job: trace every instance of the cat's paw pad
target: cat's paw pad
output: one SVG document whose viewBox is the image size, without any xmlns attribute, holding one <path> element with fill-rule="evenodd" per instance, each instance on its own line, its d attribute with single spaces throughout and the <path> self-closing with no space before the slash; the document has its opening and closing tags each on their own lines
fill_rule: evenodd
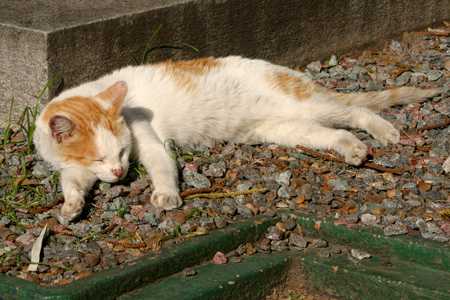
<svg viewBox="0 0 450 300">
<path fill-rule="evenodd" d="M 345 155 L 345 161 L 350 164 L 355 165 L 360 165 L 365 159 L 367 155 L 367 147 L 364 143 L 360 142 L 352 145 L 349 150 Z"/>
<path fill-rule="evenodd" d="M 399 142 L 400 138 L 400 134 L 398 130 L 393 127 L 385 131 L 378 137 L 377 138 L 379 141 L 385 145 L 390 144 L 388 143 L 396 144 Z"/>
<path fill-rule="evenodd" d="M 151 197 L 151 202 L 154 206 L 163 208 L 165 210 L 171 210 L 176 208 L 182 205 L 183 203 L 182 199 L 181 198 L 178 193 L 167 193 L 159 192 L 155 190 L 152 194 Z"/>
<path fill-rule="evenodd" d="M 70 199 L 65 201 L 61 210 L 59 217 L 59 221 L 62 223 L 67 224 L 68 222 L 73 220 L 80 216 L 85 203 L 84 199 L 80 198 L 78 199 Z"/>
</svg>

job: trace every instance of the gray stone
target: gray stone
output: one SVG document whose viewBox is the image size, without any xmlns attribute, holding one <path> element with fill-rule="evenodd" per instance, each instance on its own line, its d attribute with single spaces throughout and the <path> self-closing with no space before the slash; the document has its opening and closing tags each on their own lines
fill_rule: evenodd
<svg viewBox="0 0 450 300">
<path fill-rule="evenodd" d="M 186 184 L 195 188 L 210 188 L 211 184 L 207 177 L 204 176 L 200 174 L 190 170 L 183 172 L 183 178 Z"/>
<path fill-rule="evenodd" d="M 130 184 L 131 189 L 136 190 L 143 190 L 149 186 L 149 185 L 148 181 L 144 178 L 139 178 Z"/>
<path fill-rule="evenodd" d="M 276 240 L 274 241 L 282 240 L 284 237 L 284 232 L 279 229 L 275 226 L 270 226 L 266 235 L 266 237 L 270 240 Z"/>
<path fill-rule="evenodd" d="M 289 186 L 290 182 L 290 178 L 292 177 L 292 173 L 288 170 L 284 171 L 286 172 L 280 173 L 275 173 L 272 175 L 274 180 L 279 184 L 283 186 Z"/>
<path fill-rule="evenodd" d="M 314 61 L 316 62 L 312 62 L 307 65 L 307 70 L 313 75 L 317 74 L 321 71 L 322 67 L 320 61 Z"/>
<path fill-rule="evenodd" d="M 395 81 L 396 85 L 396 86 L 400 87 L 405 85 L 406 84 L 410 81 L 411 73 L 409 72 L 405 72 L 398 76 Z"/>
<path fill-rule="evenodd" d="M 120 210 L 124 212 L 128 212 L 130 211 L 130 207 L 122 197 L 118 197 L 120 198 L 116 198 L 113 203 L 109 206 L 109 210 L 115 211 L 119 211 Z"/>
<path fill-rule="evenodd" d="M 253 187 L 253 183 L 249 181 L 245 182 L 237 186 L 236 187 L 237 191 L 245 191 L 251 189 Z"/>
<path fill-rule="evenodd" d="M 130 223 L 134 223 L 139 222 L 139 220 L 137 216 L 127 213 L 124 216 L 125 221 L 129 222 Z"/>
<path fill-rule="evenodd" d="M 209 166 L 208 170 L 204 172 L 205 177 L 206 176 L 215 177 L 221 177 L 225 174 L 226 170 L 226 166 L 225 162 L 221 161 L 220 162 L 214 163 L 213 163 Z"/>
<path fill-rule="evenodd" d="M 78 245 L 78 249 L 84 253 L 89 253 L 97 255 L 99 255 L 102 253 L 102 249 L 100 245 L 96 242 L 90 241 L 92 242 L 83 243 L 79 243 Z"/>
<path fill-rule="evenodd" d="M 321 250 L 317 252 L 317 256 L 321 257 L 322 258 L 329 258 L 331 256 L 330 251 L 326 250 Z"/>
<path fill-rule="evenodd" d="M 283 214 L 281 218 L 282 218 L 282 222 L 283 222 L 287 230 L 292 231 L 297 225 L 297 224 L 293 218 L 289 215 Z"/>
<path fill-rule="evenodd" d="M 124 192 L 125 188 L 121 185 L 117 185 L 119 186 L 114 186 L 107 190 L 104 197 L 112 199 L 117 197 L 121 195 Z"/>
<path fill-rule="evenodd" d="M 251 209 L 244 205 L 237 205 L 237 209 L 239 214 L 245 218 L 249 218 L 253 217 L 253 211 Z"/>
<path fill-rule="evenodd" d="M 448 242 L 450 239 L 450 237 L 446 236 L 443 231 L 439 228 L 437 227 L 433 227 L 435 228 L 421 229 L 420 232 L 422 237 L 426 239 L 428 239 L 439 242 Z"/>
<path fill-rule="evenodd" d="M 369 214 L 363 214 L 361 217 L 361 222 L 365 225 L 371 226 L 375 224 L 377 220 L 377 217 L 375 215 Z"/>
<path fill-rule="evenodd" d="M 444 74 L 445 73 L 439 70 L 431 70 L 426 73 L 426 75 L 428 80 L 431 81 L 435 81 L 442 77 Z"/>
<path fill-rule="evenodd" d="M 289 244 L 296 247 L 297 250 L 302 250 L 307 247 L 308 242 L 307 242 L 306 238 L 299 236 L 301 235 L 295 234 L 291 234 L 289 237 Z"/>
<path fill-rule="evenodd" d="M 401 235 L 406 234 L 408 233 L 408 229 L 403 226 L 395 224 L 394 224 L 384 228 L 384 233 L 386 236 Z"/>
<path fill-rule="evenodd" d="M 352 188 L 348 183 L 342 180 L 339 180 L 331 179 L 327 181 L 328 185 L 332 186 L 334 189 L 339 190 L 347 190 Z"/>
<path fill-rule="evenodd" d="M 334 67 L 334 66 L 338 65 L 338 63 L 337 59 L 335 55 L 332 55 L 328 63 L 328 64 L 330 67 Z"/>
<path fill-rule="evenodd" d="M 421 202 L 417 200 L 408 200 L 407 203 L 411 206 L 413 207 L 417 207 L 421 205 Z"/>
<path fill-rule="evenodd" d="M 312 243 L 312 246 L 316 248 L 323 248 L 328 247 L 328 245 L 327 241 L 326 241 L 322 239 L 314 239 Z"/>
<path fill-rule="evenodd" d="M 158 216 L 153 213 L 145 213 L 142 219 L 143 224 L 144 223 L 148 223 L 155 226 L 158 226 L 162 221 Z"/>
<path fill-rule="evenodd" d="M 290 189 L 287 188 L 282 186 L 282 187 L 279 188 L 277 192 L 278 197 L 283 198 L 290 198 L 296 195 L 295 192 L 291 192 Z"/>
<path fill-rule="evenodd" d="M 358 249 L 351 249 L 351 252 L 352 256 L 360 260 L 370 258 L 371 256 L 370 254 L 362 250 Z"/>
<path fill-rule="evenodd" d="M 222 205 L 220 209 L 222 214 L 224 214 L 230 216 L 234 216 L 236 214 L 237 210 L 236 206 L 224 205 Z"/>
<path fill-rule="evenodd" d="M 262 243 L 256 243 L 255 246 L 255 250 L 256 248 L 257 252 L 266 254 L 270 254 L 272 251 L 269 245 Z"/>
<path fill-rule="evenodd" d="M 42 162 L 38 162 L 33 168 L 33 170 L 32 174 L 35 176 L 49 176 L 50 174 L 50 172 L 47 166 Z"/>
<path fill-rule="evenodd" d="M 171 231 L 177 228 L 177 224 L 176 223 L 173 219 L 169 218 L 167 218 L 167 219 L 161 222 L 158 226 L 158 228 L 164 231 Z"/>
</svg>

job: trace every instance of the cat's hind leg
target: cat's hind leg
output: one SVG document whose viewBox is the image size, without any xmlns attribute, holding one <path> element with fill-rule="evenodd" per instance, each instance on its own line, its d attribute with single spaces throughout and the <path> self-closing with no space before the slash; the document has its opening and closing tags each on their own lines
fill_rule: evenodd
<svg viewBox="0 0 450 300">
<path fill-rule="evenodd" d="M 255 129 L 255 134 L 257 138 L 263 141 L 276 143 L 287 146 L 292 147 L 299 145 L 310 148 L 319 149 L 332 149 L 344 156 L 347 163 L 355 165 L 360 165 L 364 160 L 367 154 L 367 146 L 359 140 L 350 132 L 342 129 L 335 129 L 326 127 L 316 122 L 296 119 L 290 119 L 279 121 L 269 122 Z"/>
<path fill-rule="evenodd" d="M 330 117 L 323 121 L 321 123 L 327 126 L 359 128 L 364 130 L 371 134 L 375 138 L 385 145 L 390 143 L 395 144 L 399 142 L 400 138 L 400 133 L 391 123 L 367 108 L 352 106 L 344 106 L 339 104 L 332 109 L 333 113 Z"/>
</svg>

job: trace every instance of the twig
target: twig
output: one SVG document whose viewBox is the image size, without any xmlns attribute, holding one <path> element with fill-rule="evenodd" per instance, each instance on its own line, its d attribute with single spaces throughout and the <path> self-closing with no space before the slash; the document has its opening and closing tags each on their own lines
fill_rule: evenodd
<svg viewBox="0 0 450 300">
<path fill-rule="evenodd" d="M 107 233 L 111 231 L 116 227 L 117 227 L 117 224 L 113 223 L 112 222 L 109 226 L 99 232 L 98 234 L 103 234 Z"/>
<path fill-rule="evenodd" d="M 320 169 L 313 172 L 315 173 L 313 174 L 317 175 L 325 173 L 331 170 L 330 169 L 329 167 L 325 167 Z"/>
<path fill-rule="evenodd" d="M 7 266 L 0 267 L 0 273 L 5 273 L 9 271 L 12 267 L 11 265 L 5 265 Z"/>
<path fill-rule="evenodd" d="M 64 200 L 64 198 L 65 197 L 61 196 L 53 202 L 43 207 L 38 207 L 32 210 L 32 214 L 42 213 L 49 210 L 50 209 L 58 204 Z"/>
<path fill-rule="evenodd" d="M 215 190 L 215 188 L 202 188 L 200 189 L 191 189 L 180 193 L 180 197 L 184 198 L 191 195 L 195 194 L 204 193 L 214 192 Z"/>
<path fill-rule="evenodd" d="M 264 189 L 252 189 L 243 191 L 239 191 L 227 193 L 220 193 L 200 194 L 195 194 L 187 196 L 183 199 L 189 199 L 201 197 L 206 198 L 214 199 L 228 197 L 234 197 L 247 194 L 258 192 L 262 193 L 267 191 L 268 189 L 266 188 L 262 188 Z"/>
<path fill-rule="evenodd" d="M 429 130 L 450 125 L 450 118 L 449 118 L 445 116 L 444 115 L 445 121 L 441 123 L 433 124 L 418 128 L 415 129 L 418 130 Z"/>
<path fill-rule="evenodd" d="M 109 240 L 105 240 L 105 242 L 111 243 L 113 244 L 120 245 L 126 248 L 144 248 L 148 246 L 144 243 L 132 243 L 117 241 Z"/>
<path fill-rule="evenodd" d="M 344 159 L 335 157 L 317 152 L 307 148 L 300 146 L 297 145 L 296 148 L 301 150 L 310 155 L 314 157 L 318 157 L 322 158 L 336 162 L 342 163 L 346 163 Z M 389 172 L 397 174 L 400 174 L 404 172 L 408 171 L 408 169 L 390 168 L 385 167 L 368 162 L 365 162 L 361 165 L 363 166 L 385 172 Z"/>
<path fill-rule="evenodd" d="M 52 226 L 48 229 L 57 234 L 62 234 L 72 236 L 76 236 L 77 234 L 76 232 L 64 229 L 62 230 L 55 228 L 55 226 Z M 37 228 L 43 228 L 43 227 L 38 225 L 34 225 L 20 224 L 22 225 L 26 228 L 30 229 Z"/>
</svg>

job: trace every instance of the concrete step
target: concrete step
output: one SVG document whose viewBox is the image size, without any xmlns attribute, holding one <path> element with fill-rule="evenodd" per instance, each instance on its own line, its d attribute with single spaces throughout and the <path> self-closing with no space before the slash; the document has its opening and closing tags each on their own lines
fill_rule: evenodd
<svg viewBox="0 0 450 300">
<path fill-rule="evenodd" d="M 225 265 L 218 265 L 213 263 L 209 263 L 195 268 L 197 275 L 190 277 L 184 277 L 180 274 L 175 275 L 166 279 L 155 285 L 151 285 L 136 292 L 119 297 L 120 300 L 133 299 L 153 300 L 173 299 L 184 300 L 207 299 L 260 299 L 271 291 L 271 289 L 281 282 L 283 277 L 291 262 L 290 257 L 286 254 L 281 254 L 265 254 L 250 256 L 245 256 L 245 262 L 238 264 L 229 263 Z"/>
<path fill-rule="evenodd" d="M 40 285 L 34 282 L 26 281 L 18 278 L 0 274 L 0 299 L 79 299 L 115 299 L 119 296 L 153 284 L 162 279 L 177 273 L 188 267 L 192 267 L 212 259 L 217 251 L 228 252 L 248 242 L 254 242 L 261 239 L 268 227 L 274 224 L 277 219 L 269 219 L 263 216 L 236 223 L 223 229 L 218 229 L 207 235 L 196 237 L 175 245 L 125 263 L 117 267 L 106 270 L 75 281 L 69 284 L 53 287 Z"/>
<path fill-rule="evenodd" d="M 56 77 L 60 78 L 50 86 L 45 98 L 52 97 L 64 89 L 95 78 L 122 66 L 133 64 L 130 53 L 140 58 L 152 34 L 160 24 L 165 24 L 152 45 L 168 42 L 185 42 L 197 47 L 200 51 L 164 49 L 156 52 L 153 60 L 235 55 L 266 59 L 275 63 L 291 66 L 301 65 L 316 60 L 328 59 L 332 55 L 354 54 L 375 45 L 380 46 L 392 38 L 399 38 L 403 32 L 422 28 L 445 19 L 450 15 L 450 0 L 430 0 L 425 3 L 411 3 L 407 0 L 353 1 L 303 0 L 296 1 L 274 0 L 269 1 L 251 0 L 233 0 L 217 1 L 213 0 L 101 1 L 35 0 L 29 1 L 1 0 L 0 8 L 0 124 L 7 121 L 12 98 L 14 99 L 13 119 L 17 119 L 26 106 L 34 107 L 37 99 L 47 82 Z"/>
<path fill-rule="evenodd" d="M 280 218 L 269 218 L 262 216 L 239 222 L 224 229 L 217 230 L 205 236 L 199 236 L 124 264 L 118 267 L 103 271 L 65 285 L 53 287 L 45 286 L 0 274 L 0 299 L 118 299 L 204 299 L 258 299 L 266 294 L 287 276 L 294 274 L 301 275 L 309 285 L 322 292 L 343 299 L 450 299 L 450 271 L 449 244 L 428 241 L 421 238 L 406 236 L 397 236 L 385 237 L 381 229 L 356 225 L 343 224 L 334 220 L 286 210 L 278 214 L 289 214 L 295 218 L 307 238 L 323 238 L 333 246 L 345 250 L 340 254 L 333 254 L 327 258 L 323 258 L 316 253 L 322 249 L 308 247 L 306 251 L 291 251 L 287 253 L 258 254 L 253 256 L 244 256 L 244 263 L 238 264 L 216 265 L 210 261 L 217 251 L 228 252 L 247 242 L 255 242 L 263 237 L 268 227 L 274 225 Z M 368 252 L 372 257 L 368 259 L 359 260 L 349 255 L 350 249 L 359 249 Z M 181 277 L 180 272 L 188 267 L 194 268 L 198 274 L 187 278 Z"/>
<path fill-rule="evenodd" d="M 392 300 L 403 299 L 415 300 L 420 299 L 439 300 L 450 299 L 450 289 L 449 272 L 402 260 L 391 260 L 377 256 L 373 256 L 369 259 L 358 260 L 354 258 L 350 259 L 347 254 L 337 255 L 330 258 L 321 258 L 316 254 L 320 249 L 315 249 L 306 253 L 298 254 L 297 258 L 311 285 L 317 290 L 324 291 L 333 296 L 342 299 Z"/>
</svg>

